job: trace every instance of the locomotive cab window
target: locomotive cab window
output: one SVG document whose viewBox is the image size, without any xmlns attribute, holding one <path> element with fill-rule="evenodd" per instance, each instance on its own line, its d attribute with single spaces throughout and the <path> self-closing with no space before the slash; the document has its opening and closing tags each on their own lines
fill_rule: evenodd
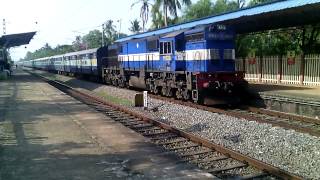
<svg viewBox="0 0 320 180">
<path fill-rule="evenodd" d="M 172 42 L 160 42 L 160 54 L 172 54 Z"/>
<path fill-rule="evenodd" d="M 157 51 L 159 49 L 158 44 L 158 40 L 149 40 L 151 41 L 147 41 L 147 47 L 149 51 Z"/>
<path fill-rule="evenodd" d="M 192 42 L 203 41 L 204 39 L 204 33 L 197 33 L 195 34 L 191 34 L 186 36 L 185 38 L 187 42 Z"/>
</svg>

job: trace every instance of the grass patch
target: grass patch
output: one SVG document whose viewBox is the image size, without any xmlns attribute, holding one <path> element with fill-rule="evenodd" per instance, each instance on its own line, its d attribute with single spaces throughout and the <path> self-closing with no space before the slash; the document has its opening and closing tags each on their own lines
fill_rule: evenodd
<svg viewBox="0 0 320 180">
<path fill-rule="evenodd" d="M 104 100 L 110 101 L 110 102 L 121 105 L 132 106 L 133 104 L 133 102 L 127 99 L 125 99 L 109 95 L 105 92 L 99 92 L 96 94 L 100 97 L 104 98 Z"/>
</svg>

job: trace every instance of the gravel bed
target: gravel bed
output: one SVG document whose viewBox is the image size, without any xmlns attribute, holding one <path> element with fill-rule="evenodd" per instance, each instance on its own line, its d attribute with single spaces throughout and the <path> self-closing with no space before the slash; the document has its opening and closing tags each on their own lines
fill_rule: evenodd
<svg viewBox="0 0 320 180">
<path fill-rule="evenodd" d="M 273 127 L 269 124 L 259 123 L 255 122 L 228 116 L 170 103 L 154 99 L 149 99 L 149 108 L 158 107 L 156 112 L 145 110 L 141 108 L 132 107 L 132 104 L 124 104 L 128 107 L 138 112 L 174 126 L 202 137 L 251 157 L 258 159 L 292 173 L 294 173 L 308 179 L 320 179 L 320 138 L 306 134 L 301 133 L 290 130 L 286 130 L 280 127 Z M 96 94 L 105 92 L 109 95 L 128 100 L 133 103 L 134 96 L 136 92 L 131 90 L 117 88 L 89 82 L 74 79 L 69 77 L 59 76 L 59 80 L 65 81 L 71 86 L 76 87 L 80 90 L 86 89 L 86 91 L 91 91 Z"/>
<path fill-rule="evenodd" d="M 281 168 L 285 170 L 302 176 L 309 179 L 320 179 L 320 138 L 306 134 L 284 129 L 279 127 L 273 127 L 269 124 L 263 124 L 252 121 L 248 121 L 244 119 L 240 119 L 228 116 L 196 109 L 180 105 L 168 103 L 159 107 L 157 112 L 149 111 L 147 112 L 141 108 L 131 108 L 142 113 L 146 113 L 150 115 L 150 117 L 155 118 L 163 122 L 168 123 L 176 127 L 208 139 L 214 142 L 237 151 L 244 154 Z M 163 101 L 154 99 L 150 99 L 149 103 L 150 107 L 155 107 L 163 104 Z"/>
</svg>

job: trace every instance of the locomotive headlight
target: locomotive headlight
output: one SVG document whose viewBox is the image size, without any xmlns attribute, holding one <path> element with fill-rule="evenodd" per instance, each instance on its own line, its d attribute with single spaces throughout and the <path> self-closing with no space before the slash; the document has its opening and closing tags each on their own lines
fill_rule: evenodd
<svg viewBox="0 0 320 180">
<path fill-rule="evenodd" d="M 204 84 L 203 82 L 203 88 L 208 88 L 209 86 L 209 82 L 205 82 Z"/>
</svg>

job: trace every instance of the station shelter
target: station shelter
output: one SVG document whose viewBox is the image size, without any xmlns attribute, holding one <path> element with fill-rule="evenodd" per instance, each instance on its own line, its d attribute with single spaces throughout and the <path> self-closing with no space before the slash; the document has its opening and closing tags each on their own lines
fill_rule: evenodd
<svg viewBox="0 0 320 180">
<path fill-rule="evenodd" d="M 28 44 L 36 33 L 37 32 L 26 32 L 28 33 L 24 33 L 14 34 L 4 35 L 0 37 L 0 72 L 4 70 L 5 69 L 9 69 L 10 67 L 10 65 L 7 58 L 7 49 L 9 49 L 9 48 L 23 45 Z"/>
</svg>

